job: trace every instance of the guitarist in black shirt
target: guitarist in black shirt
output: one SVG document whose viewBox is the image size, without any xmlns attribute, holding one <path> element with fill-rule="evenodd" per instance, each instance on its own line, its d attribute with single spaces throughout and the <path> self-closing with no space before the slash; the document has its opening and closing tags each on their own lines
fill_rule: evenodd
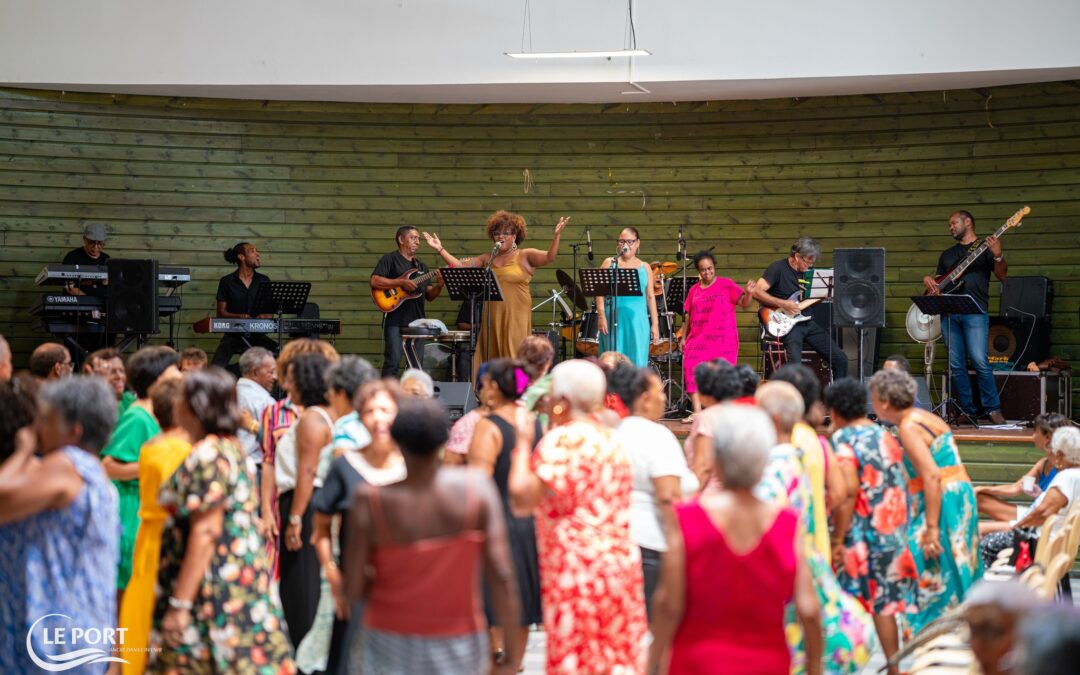
<svg viewBox="0 0 1080 675">
<path fill-rule="evenodd" d="M 794 242 L 788 257 L 774 262 L 768 266 L 754 288 L 752 295 L 762 306 L 782 310 L 792 315 L 800 315 L 799 302 L 809 296 L 810 272 L 821 252 L 820 246 L 813 238 L 803 236 Z M 805 320 L 795 324 L 781 340 L 787 354 L 788 363 L 798 364 L 802 362 L 802 353 L 804 345 L 811 347 L 825 360 L 829 362 L 834 380 L 846 377 L 848 368 L 847 356 L 826 331 L 813 320 Z"/>
<path fill-rule="evenodd" d="M 941 325 L 949 354 L 949 364 L 952 374 L 952 392 L 965 414 L 974 419 L 977 414 L 967 370 L 967 361 L 970 360 L 978 380 L 983 413 L 995 424 L 1002 424 L 1006 422 L 1000 411 L 1000 399 L 988 358 L 989 307 L 989 278 L 991 271 L 999 281 L 1005 281 L 1008 267 L 1003 255 L 1000 240 L 992 234 L 985 240 L 986 248 L 967 268 L 956 284 L 945 288 L 940 287 L 934 276 L 925 276 L 923 282 L 928 294 L 953 293 L 970 295 L 983 312 L 979 314 L 947 316 Z M 937 277 L 946 274 L 979 248 L 980 243 L 975 231 L 975 220 L 967 210 L 960 210 L 950 215 L 949 226 L 951 235 L 958 243 L 941 253 L 937 267 Z"/>
<path fill-rule="evenodd" d="M 418 297 L 406 299 L 384 316 L 383 326 L 384 344 L 384 361 L 381 373 L 383 377 L 396 377 L 403 354 L 401 328 L 407 326 L 414 320 L 424 318 L 424 302 L 436 299 L 443 287 L 441 276 L 437 273 L 427 281 L 430 285 L 425 290 L 409 277 L 423 276 L 429 272 L 428 267 L 415 256 L 420 244 L 420 231 L 414 226 L 403 226 L 398 229 L 396 235 L 397 250 L 384 255 L 378 262 L 370 278 L 370 285 L 373 291 L 400 290 L 399 298 L 419 293 Z M 417 345 L 418 356 L 422 356 L 422 347 Z"/>
</svg>

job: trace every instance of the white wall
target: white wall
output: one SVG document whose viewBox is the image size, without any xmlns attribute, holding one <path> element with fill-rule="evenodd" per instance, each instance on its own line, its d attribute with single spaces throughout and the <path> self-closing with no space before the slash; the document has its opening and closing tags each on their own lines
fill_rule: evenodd
<svg viewBox="0 0 1080 675">
<path fill-rule="evenodd" d="M 524 0 L 24 0 L 0 0 L 0 84 L 95 90 L 261 97 L 363 100 L 618 100 L 630 76 L 627 59 L 572 61 L 517 61 L 502 55 L 521 48 Z M 984 85 L 1080 77 L 1080 0 L 861 0 L 635 0 L 637 43 L 655 55 L 633 60 L 633 79 L 653 90 L 659 100 L 830 93 Z M 621 0 L 532 0 L 532 45 L 536 51 L 622 48 L 627 7 Z"/>
</svg>

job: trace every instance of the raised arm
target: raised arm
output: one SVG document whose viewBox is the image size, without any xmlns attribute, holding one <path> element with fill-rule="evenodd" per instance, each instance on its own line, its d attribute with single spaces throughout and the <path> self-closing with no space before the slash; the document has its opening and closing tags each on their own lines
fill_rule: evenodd
<svg viewBox="0 0 1080 675">
<path fill-rule="evenodd" d="M 542 267 L 548 265 L 556 259 L 558 253 L 562 231 L 569 222 L 570 218 L 565 216 L 560 218 L 554 229 L 554 234 L 550 245 L 547 251 L 541 251 L 537 249 L 526 249 L 525 251 L 527 260 L 530 266 L 534 268 Z"/>
<path fill-rule="evenodd" d="M 464 261 L 458 258 L 453 255 L 443 247 L 437 234 L 423 232 L 422 234 L 428 244 L 442 259 L 447 265 L 452 267 L 473 266 L 481 266 L 486 263 L 487 254 Z"/>
</svg>

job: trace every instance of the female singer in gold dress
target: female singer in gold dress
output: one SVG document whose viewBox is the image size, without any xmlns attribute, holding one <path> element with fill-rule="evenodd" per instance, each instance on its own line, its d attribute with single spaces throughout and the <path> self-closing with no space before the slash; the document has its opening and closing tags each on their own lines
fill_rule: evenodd
<svg viewBox="0 0 1080 675">
<path fill-rule="evenodd" d="M 520 345 L 531 333 L 531 279 L 537 268 L 545 266 L 554 261 L 558 252 L 561 233 L 569 221 L 570 217 L 561 217 L 555 227 L 552 241 L 547 251 L 531 248 L 518 248 L 527 236 L 527 224 L 522 216 L 501 209 L 488 217 L 485 228 L 486 234 L 495 244 L 491 252 L 471 258 L 457 258 L 444 248 L 437 234 L 422 233 L 428 243 L 450 267 L 490 267 L 499 282 L 504 301 L 489 303 L 481 319 L 473 362 L 474 380 L 476 370 L 482 362 L 498 358 L 514 358 Z M 488 341 L 488 317 L 490 313 L 490 345 Z"/>
</svg>

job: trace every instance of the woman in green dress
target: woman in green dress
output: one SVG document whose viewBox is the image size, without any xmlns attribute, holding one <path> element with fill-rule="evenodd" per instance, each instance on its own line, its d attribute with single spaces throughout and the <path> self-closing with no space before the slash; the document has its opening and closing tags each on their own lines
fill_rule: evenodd
<svg viewBox="0 0 1080 675">
<path fill-rule="evenodd" d="M 175 412 L 178 424 L 188 433 L 194 446 L 182 465 L 162 487 L 158 499 L 169 514 L 162 537 L 161 556 L 150 646 L 153 650 L 147 672 L 233 672 L 266 675 L 296 672 L 284 629 L 280 604 L 270 596 L 270 570 L 255 523 L 258 501 L 244 451 L 234 438 L 240 417 L 233 378 L 223 370 L 212 368 L 189 374 Z"/>
<path fill-rule="evenodd" d="M 973 584 L 982 577 L 983 567 L 979 552 L 976 497 L 950 428 L 940 417 L 915 407 L 916 384 L 911 376 L 900 370 L 881 370 L 870 379 L 871 397 L 874 409 L 879 419 L 897 426 L 902 447 L 910 497 L 909 544 L 918 575 L 916 603 L 919 612 L 911 618 L 912 629 L 917 632 L 948 610 L 960 604 Z"/>
<path fill-rule="evenodd" d="M 127 380 L 137 399 L 123 411 L 107 444 L 100 453 L 103 467 L 117 489 L 119 496 L 119 512 L 121 524 L 120 553 L 117 578 L 118 600 L 126 588 L 131 575 L 134 546 L 139 524 L 140 495 L 139 490 L 139 458 L 142 445 L 163 431 L 153 414 L 149 390 L 160 379 L 179 376 L 179 354 L 167 345 L 140 348 L 129 360 L 126 366 Z"/>
<path fill-rule="evenodd" d="M 659 340 L 660 336 L 652 270 L 649 265 L 637 257 L 640 247 L 640 237 L 636 228 L 628 227 L 620 231 L 617 256 L 605 259 L 600 269 L 608 269 L 616 265 L 619 269 L 636 269 L 642 294 L 635 296 L 617 296 L 614 302 L 607 301 L 602 295 L 596 298 L 597 308 L 600 352 L 615 351 L 626 355 L 636 367 L 647 367 L 651 342 Z"/>
</svg>

